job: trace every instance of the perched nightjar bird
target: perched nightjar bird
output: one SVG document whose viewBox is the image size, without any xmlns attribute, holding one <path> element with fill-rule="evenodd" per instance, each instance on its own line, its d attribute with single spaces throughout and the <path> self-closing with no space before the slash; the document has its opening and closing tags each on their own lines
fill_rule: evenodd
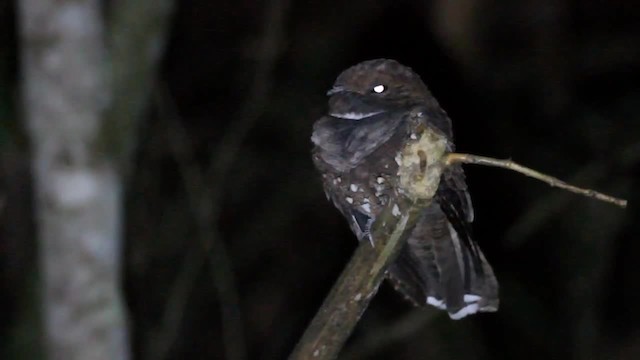
<svg viewBox="0 0 640 360">
<path fill-rule="evenodd" d="M 407 125 L 412 114 L 420 114 L 419 121 L 444 141 L 447 153 L 455 151 L 450 119 L 415 72 L 393 60 L 378 59 L 363 62 L 348 69 L 339 75 L 332 89 L 328 91 L 329 101 L 328 113 L 314 124 L 312 140 L 314 144 L 313 160 L 322 175 L 324 188 L 327 196 L 347 220 L 352 230 L 360 241 L 376 241 L 370 238 L 370 228 L 386 206 L 399 196 L 398 153 L 407 141 L 416 138 Z M 431 203 L 423 211 L 406 244 L 396 261 L 390 267 L 387 275 L 396 289 L 417 305 L 428 304 L 447 311 L 451 319 L 459 319 L 474 313 L 496 311 L 498 307 L 498 285 L 490 265 L 472 238 L 471 229 L 474 213 L 462 168 L 455 164 L 444 169 Z M 398 213 L 403 209 L 394 208 Z"/>
</svg>

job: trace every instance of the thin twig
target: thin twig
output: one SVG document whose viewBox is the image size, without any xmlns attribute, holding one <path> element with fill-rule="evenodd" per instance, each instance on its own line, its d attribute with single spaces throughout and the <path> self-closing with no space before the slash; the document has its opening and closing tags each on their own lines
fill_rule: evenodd
<svg viewBox="0 0 640 360">
<path fill-rule="evenodd" d="M 377 290 L 384 277 L 388 265 L 395 260 L 416 222 L 421 207 L 414 204 L 410 209 L 399 218 L 393 216 L 390 205 L 377 220 L 372 231 L 372 237 L 375 241 L 375 247 L 367 241 L 361 241 L 359 246 L 354 255 L 345 268 L 289 358 L 291 360 L 316 359 L 335 359 Z"/>
<path fill-rule="evenodd" d="M 221 305 L 222 325 L 227 358 L 241 360 L 247 357 L 237 291 L 226 246 L 219 238 L 217 227 L 222 206 L 222 197 L 224 193 L 226 176 L 247 134 L 264 109 L 272 82 L 271 78 L 281 43 L 284 25 L 284 19 L 290 4 L 290 0 L 274 0 L 269 3 L 263 26 L 263 36 L 259 51 L 256 72 L 246 100 L 240 108 L 241 112 L 224 135 L 219 144 L 214 150 L 207 170 L 203 172 L 193 166 L 186 165 L 189 161 L 190 156 L 184 153 L 184 130 L 176 120 L 178 113 L 173 105 L 169 111 L 171 133 L 172 151 L 181 169 L 190 204 L 198 223 L 198 232 L 211 261 L 210 267 Z M 164 88 L 163 98 L 159 103 L 171 105 L 172 99 Z M 181 296 L 185 296 L 190 288 L 182 286 L 178 288 L 184 292 Z"/>
<path fill-rule="evenodd" d="M 516 163 L 509 159 L 504 160 L 469 154 L 449 153 L 444 160 L 445 164 L 449 165 L 453 163 L 463 163 L 499 167 L 518 172 L 546 183 L 553 187 L 556 187 L 585 196 L 616 205 L 623 208 L 627 207 L 627 201 L 623 199 L 618 198 L 601 193 L 591 189 L 580 188 L 562 181 L 556 178 L 539 172 Z"/>
<path fill-rule="evenodd" d="M 150 338 L 145 350 L 145 359 L 154 360 L 167 359 L 178 337 L 190 295 L 196 282 L 198 272 L 202 269 L 207 253 L 198 247 L 189 250 L 183 259 L 177 276 L 171 287 L 162 313 L 160 326 L 154 336 Z M 199 170 L 193 162 L 194 157 L 191 145 L 184 129 L 177 119 L 177 111 L 172 99 L 165 86 L 161 86 L 162 82 L 157 80 L 158 90 L 154 92 L 154 104 L 158 107 L 159 117 L 166 123 L 163 129 L 167 134 L 170 153 L 178 165 L 179 171 L 187 194 L 187 199 L 194 217 L 197 210 L 192 200 L 196 196 L 189 193 L 197 190 L 201 175 Z"/>
<path fill-rule="evenodd" d="M 548 219 L 553 218 L 565 209 L 569 203 L 569 199 L 564 196 L 560 196 L 546 195 L 537 199 L 505 232 L 506 245 L 512 247 L 518 247 L 537 229 Z M 597 161 L 587 165 L 577 171 L 571 177 L 573 183 L 578 182 L 586 184 L 590 186 L 597 184 L 602 183 L 604 178 L 615 168 L 621 171 L 627 171 L 634 166 L 640 161 L 640 141 L 634 143 L 628 144 L 618 151 L 619 156 L 611 159 L 613 163 L 607 163 L 603 160 Z"/>
<path fill-rule="evenodd" d="M 183 257 L 179 272 L 170 288 L 161 317 L 161 323 L 157 332 L 154 332 L 146 346 L 143 359 L 152 360 L 161 360 L 169 358 L 170 353 L 181 333 L 182 325 L 183 321 L 189 301 L 189 296 L 194 288 L 199 273 L 203 267 L 206 258 L 206 254 L 198 248 L 192 249 Z"/>
<path fill-rule="evenodd" d="M 290 0 L 272 0 L 268 4 L 262 30 L 263 36 L 257 54 L 257 63 L 252 83 L 245 99 L 239 108 L 239 114 L 230 124 L 219 143 L 212 151 L 211 162 L 206 174 L 207 183 L 216 184 L 212 187 L 215 192 L 211 194 L 213 207 L 212 212 L 213 217 L 217 219 L 220 211 L 221 203 L 221 198 L 225 191 L 224 185 L 230 168 L 233 164 L 241 146 L 253 125 L 263 113 L 273 86 L 273 74 L 283 41 L 285 20 L 290 6 Z"/>
<path fill-rule="evenodd" d="M 229 128 L 212 154 L 211 163 L 204 172 L 192 166 L 181 166 L 190 203 L 198 224 L 198 234 L 210 258 L 210 270 L 220 303 L 225 350 L 227 359 L 241 360 L 247 357 L 239 298 L 226 247 L 219 237 L 218 223 L 222 205 L 222 197 L 225 192 L 226 177 L 245 137 L 263 110 L 272 84 L 272 75 L 280 46 L 284 27 L 284 19 L 290 4 L 290 0 L 273 0 L 269 2 L 263 26 L 263 36 L 258 55 L 257 67 L 251 88 L 238 116 L 231 124 Z M 183 157 L 177 159 L 179 163 L 184 164 L 184 155 L 174 151 L 174 155 Z M 173 116 L 171 127 L 175 130 L 179 125 Z M 173 108 L 172 112 L 177 116 L 177 109 Z M 165 100 L 171 100 L 170 96 L 165 96 Z M 183 291 L 190 290 L 183 287 Z"/>
<path fill-rule="evenodd" d="M 186 298 L 191 292 L 194 282 L 184 285 L 179 282 L 190 280 L 187 277 L 195 271 L 193 263 L 199 263 L 207 258 L 201 254 L 209 255 L 210 262 L 210 268 L 221 309 L 222 326 L 226 358 L 232 360 L 242 360 L 247 358 L 247 350 L 237 288 L 228 253 L 225 243 L 219 240 L 219 236 L 212 217 L 210 198 L 205 194 L 210 194 L 212 190 L 206 181 L 204 173 L 194 162 L 195 157 L 186 132 L 179 121 L 179 113 L 166 86 L 160 86 L 160 91 L 157 95 L 157 104 L 162 107 L 162 117 L 164 115 L 171 152 L 178 164 L 179 170 L 182 176 L 188 202 L 195 219 L 197 227 L 197 235 L 203 249 L 190 256 L 191 261 L 185 263 L 181 270 L 182 275 L 177 281 L 174 291 L 179 292 L 171 297 L 177 299 Z M 182 318 L 166 317 L 170 321 L 164 325 L 168 327 L 166 341 L 174 342 L 170 334 L 177 334 L 175 330 Z M 166 305 L 174 304 L 180 307 L 185 307 L 187 301 L 175 301 Z M 185 309 L 167 309 L 181 314 Z M 160 352 L 160 360 L 167 354 Z M 169 343 L 164 349 L 170 350 Z"/>
<path fill-rule="evenodd" d="M 207 238 L 203 240 L 210 257 L 210 267 L 221 305 L 226 350 L 228 359 L 241 360 L 247 357 L 237 291 L 234 281 L 227 249 L 219 235 L 218 226 L 227 176 L 244 140 L 255 122 L 263 113 L 273 83 L 272 79 L 284 32 L 285 19 L 290 5 L 290 0 L 272 0 L 268 3 L 262 29 L 263 34 L 257 54 L 257 64 L 254 77 L 246 98 L 241 106 L 239 116 L 232 121 L 219 143 L 213 150 L 210 164 L 202 175 L 202 191 L 199 195 L 198 214 L 199 232 L 208 234 Z"/>
</svg>

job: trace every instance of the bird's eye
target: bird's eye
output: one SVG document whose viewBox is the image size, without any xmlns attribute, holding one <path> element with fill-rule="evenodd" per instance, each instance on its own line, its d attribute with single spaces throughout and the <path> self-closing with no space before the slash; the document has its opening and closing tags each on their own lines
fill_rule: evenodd
<svg viewBox="0 0 640 360">
<path fill-rule="evenodd" d="M 373 87 L 373 92 L 378 93 L 378 94 L 383 93 L 386 89 L 387 88 L 383 85 L 380 84 Z"/>
</svg>

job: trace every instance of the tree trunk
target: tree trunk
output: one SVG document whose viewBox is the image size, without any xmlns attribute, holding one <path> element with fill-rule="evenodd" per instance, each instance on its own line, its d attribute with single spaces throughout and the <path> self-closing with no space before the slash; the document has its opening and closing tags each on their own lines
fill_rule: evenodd
<svg viewBox="0 0 640 360">
<path fill-rule="evenodd" d="M 112 95 L 106 80 L 106 54 L 103 18 L 99 0 L 25 0 L 19 2 L 24 114 L 31 143 L 40 258 L 46 350 L 49 359 L 107 359 L 129 359 L 128 335 L 125 312 L 119 287 L 121 246 L 122 194 L 121 175 L 114 157 L 104 152 L 99 144 L 106 111 Z"/>
</svg>

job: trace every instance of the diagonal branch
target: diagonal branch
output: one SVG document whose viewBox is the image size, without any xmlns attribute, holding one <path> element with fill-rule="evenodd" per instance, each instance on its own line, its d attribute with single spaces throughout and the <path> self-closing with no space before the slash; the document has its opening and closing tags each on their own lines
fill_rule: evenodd
<svg viewBox="0 0 640 360">
<path fill-rule="evenodd" d="M 388 265 L 394 261 L 406 241 L 418 218 L 419 211 L 423 205 L 412 204 L 409 210 L 399 218 L 393 216 L 392 206 L 388 206 L 376 222 L 372 231 L 372 238 L 376 239 L 375 246 L 371 246 L 368 241 L 361 241 L 359 246 L 354 255 L 342 273 L 289 358 L 291 360 L 316 359 L 335 359 L 374 295 L 383 279 Z"/>
<path fill-rule="evenodd" d="M 514 162 L 510 159 L 504 160 L 476 155 L 456 153 L 449 153 L 444 160 L 446 166 L 456 163 L 463 163 L 499 167 L 515 171 L 544 182 L 553 187 L 557 187 L 562 189 L 613 204 L 623 208 L 627 207 L 627 201 L 625 200 L 601 193 L 591 189 L 580 188 L 562 181 L 554 177 L 542 173 Z"/>
</svg>

